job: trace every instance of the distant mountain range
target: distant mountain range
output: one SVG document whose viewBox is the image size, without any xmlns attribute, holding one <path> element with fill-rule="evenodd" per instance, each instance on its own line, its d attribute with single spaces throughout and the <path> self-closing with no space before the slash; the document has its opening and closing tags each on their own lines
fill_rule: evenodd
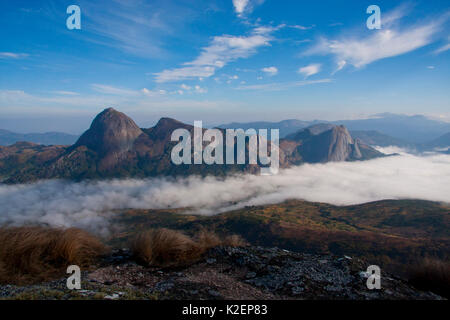
<svg viewBox="0 0 450 320">
<path fill-rule="evenodd" d="M 217 126 L 219 128 L 225 129 L 229 128 L 256 129 L 280 129 L 280 138 L 284 138 L 300 130 L 314 125 L 327 123 L 337 125 L 344 125 L 349 131 L 352 137 L 367 145 L 384 147 L 389 146 L 394 146 L 412 149 L 419 151 L 430 151 L 436 148 L 445 149 L 450 146 L 450 123 L 432 120 L 420 115 L 410 116 L 386 113 L 376 115 L 372 118 L 368 119 L 352 120 L 343 120 L 331 122 L 319 120 L 305 121 L 293 119 L 285 120 L 278 122 L 269 122 L 265 121 L 241 123 L 234 122 Z M 77 140 L 79 136 L 59 132 L 37 133 L 22 134 L 0 129 L 0 145 L 11 145 L 17 142 L 23 141 L 46 145 L 73 145 Z"/>
<path fill-rule="evenodd" d="M 74 143 L 78 138 L 78 136 L 59 132 L 33 133 L 24 134 L 12 132 L 7 130 L 0 129 L 0 145 L 11 145 L 17 142 L 23 141 L 46 145 L 70 145 Z"/>
<path fill-rule="evenodd" d="M 421 115 L 412 116 L 400 115 L 386 113 L 377 115 L 373 118 L 356 120 L 345 120 L 329 122 L 316 120 L 312 121 L 286 120 L 279 122 L 257 122 L 224 124 L 219 126 L 221 128 L 252 128 L 256 129 L 263 128 L 280 128 L 280 137 L 283 138 L 299 130 L 316 124 L 325 123 L 336 125 L 344 125 L 350 132 L 353 138 L 359 139 L 362 143 L 373 146 L 395 146 L 413 149 L 420 151 L 428 151 L 438 148 L 445 148 L 450 147 L 450 123 L 443 122 L 429 119 Z"/>
<path fill-rule="evenodd" d="M 133 120 L 120 112 L 108 107 L 96 117 L 88 130 L 71 146 L 47 146 L 24 142 L 5 147 L 0 147 L 0 181 L 8 183 L 19 183 L 43 179 L 62 178 L 78 180 L 100 178 L 165 176 L 174 176 L 195 174 L 202 175 L 224 175 L 235 172 L 257 173 L 262 164 L 243 164 L 209 165 L 205 164 L 195 165 L 184 164 L 176 165 L 171 162 L 171 150 L 178 142 L 171 142 L 171 135 L 174 130 L 180 128 L 186 129 L 193 135 L 194 127 L 170 118 L 161 118 L 153 128 L 140 129 Z M 279 151 L 280 167 L 284 168 L 304 163 L 365 160 L 385 156 L 379 152 L 358 140 L 353 139 L 346 127 L 329 124 L 317 124 L 296 132 L 280 140 Z M 247 140 L 244 151 L 248 154 L 250 146 Z M 193 158 L 195 150 L 191 151 Z M 209 144 L 204 141 L 204 146 Z"/>
</svg>

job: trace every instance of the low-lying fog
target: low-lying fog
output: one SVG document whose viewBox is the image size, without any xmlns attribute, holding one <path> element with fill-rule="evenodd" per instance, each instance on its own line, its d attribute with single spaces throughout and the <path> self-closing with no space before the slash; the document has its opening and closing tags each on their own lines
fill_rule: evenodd
<svg viewBox="0 0 450 320">
<path fill-rule="evenodd" d="M 191 177 L 177 180 L 161 178 L 139 180 L 133 179 L 75 183 L 55 180 L 21 185 L 0 185 L 0 225 L 8 224 L 21 225 L 29 223 L 41 223 L 56 226 L 75 226 L 106 233 L 108 226 L 107 213 L 115 209 L 134 208 L 138 209 L 190 207 L 192 212 L 201 214 L 210 215 L 250 205 L 257 205 L 281 202 L 290 198 L 324 202 L 339 205 L 355 204 L 384 199 L 414 198 L 435 201 L 450 202 L 450 155 L 436 154 L 417 156 L 401 152 L 401 155 L 360 162 L 345 162 L 321 164 L 308 164 L 280 171 L 278 175 L 269 176 L 239 175 L 224 179 Z M 393 152 L 392 148 L 383 151 Z"/>
</svg>

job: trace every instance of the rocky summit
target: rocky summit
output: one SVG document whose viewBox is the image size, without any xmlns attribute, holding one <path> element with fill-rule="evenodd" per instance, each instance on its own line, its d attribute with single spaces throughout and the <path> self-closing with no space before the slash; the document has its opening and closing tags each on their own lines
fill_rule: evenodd
<svg viewBox="0 0 450 320">
<path fill-rule="evenodd" d="M 78 140 L 71 149 L 75 149 L 81 146 L 85 146 L 89 149 L 96 152 L 101 158 L 99 166 L 102 168 L 110 168 L 117 165 L 123 155 L 132 149 L 135 141 L 143 132 L 136 124 L 133 120 L 124 114 L 112 108 L 108 108 L 96 116 L 90 127 Z"/>
<path fill-rule="evenodd" d="M 344 126 L 340 126 L 329 124 L 317 124 L 297 132 L 286 137 L 286 140 L 295 142 L 297 148 L 292 150 L 291 154 L 295 153 L 300 157 L 303 162 L 312 163 L 321 163 L 333 161 L 344 161 L 365 160 L 377 157 L 383 155 L 377 151 L 363 144 L 359 141 L 352 138 L 348 130 Z"/>
<path fill-rule="evenodd" d="M 142 266 L 132 260 L 129 250 L 125 249 L 116 250 L 104 261 L 102 266 L 90 271 L 83 271 L 81 290 L 67 290 L 66 279 L 23 287 L 8 285 L 0 286 L 0 298 L 15 299 L 19 298 L 60 299 L 102 299 L 113 300 L 126 299 L 179 300 L 190 299 L 194 300 L 249 299 L 271 300 L 276 299 L 363 300 L 407 300 L 411 299 L 440 300 L 444 298 L 430 292 L 424 292 L 416 289 L 406 282 L 386 272 L 381 271 L 381 289 L 368 289 L 366 285 L 368 263 L 360 259 L 344 256 L 301 254 L 276 248 L 250 247 L 217 247 L 209 251 L 200 262 L 188 266 L 168 269 Z"/>
</svg>

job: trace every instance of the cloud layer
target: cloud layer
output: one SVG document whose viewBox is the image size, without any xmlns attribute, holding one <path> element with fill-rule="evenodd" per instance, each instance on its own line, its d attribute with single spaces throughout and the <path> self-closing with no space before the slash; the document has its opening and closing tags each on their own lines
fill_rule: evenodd
<svg viewBox="0 0 450 320">
<path fill-rule="evenodd" d="M 210 215 L 250 205 L 258 205 L 282 202 L 287 199 L 300 199 L 323 202 L 339 205 L 355 204 L 384 199 L 414 198 L 437 201 L 449 202 L 448 186 L 450 185 L 450 155 L 434 155 L 419 157 L 403 153 L 401 155 L 361 162 L 346 162 L 308 165 L 304 165 L 281 171 L 279 175 L 269 176 L 240 175 L 223 179 L 212 177 L 202 178 L 196 177 L 174 180 L 167 179 L 121 180 L 74 183 L 59 181 L 46 181 L 33 184 L 8 186 L 0 184 L 0 225 L 7 224 L 22 225 L 28 223 L 38 223 L 56 226 L 76 226 L 100 233 L 106 233 L 109 227 L 108 216 L 115 210 L 130 208 L 143 209 L 155 209 L 183 207 L 189 208 L 190 213 Z"/>
</svg>

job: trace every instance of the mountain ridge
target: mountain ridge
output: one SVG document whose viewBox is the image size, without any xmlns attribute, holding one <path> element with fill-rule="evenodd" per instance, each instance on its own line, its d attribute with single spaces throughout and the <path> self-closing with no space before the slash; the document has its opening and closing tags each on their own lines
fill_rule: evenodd
<svg viewBox="0 0 450 320">
<path fill-rule="evenodd" d="M 203 175 L 225 175 L 239 172 L 257 173 L 262 165 L 258 164 L 192 165 L 182 164 L 177 166 L 171 162 L 171 150 L 178 143 L 171 140 L 171 134 L 175 129 L 182 128 L 188 130 L 192 136 L 194 127 L 171 118 L 161 118 L 153 128 L 140 129 L 133 120 L 126 115 L 112 108 L 107 108 L 97 115 L 90 126 L 72 146 L 59 148 L 45 147 L 38 145 L 16 145 L 0 148 L 0 180 L 9 183 L 20 183 L 42 179 L 61 178 L 79 180 L 86 179 L 161 176 L 184 176 L 194 174 Z M 319 134 L 311 136 L 307 139 L 280 140 L 280 167 L 283 168 L 308 162 L 348 161 L 372 159 L 384 155 L 379 152 L 353 139 L 347 129 L 342 126 L 331 126 Z M 249 153 L 250 147 L 249 142 L 245 142 L 245 154 Z M 321 125 L 316 125 L 312 130 L 316 130 Z M 20 155 L 22 161 L 16 161 Z M 235 140 L 234 149 L 238 145 Z M 210 143 L 203 142 L 204 146 Z"/>
<path fill-rule="evenodd" d="M 0 129 L 0 146 L 4 146 L 11 145 L 15 143 L 23 141 L 46 145 L 70 145 L 76 142 L 78 136 L 61 132 L 55 132 L 33 133 L 18 133 L 8 130 Z"/>
<path fill-rule="evenodd" d="M 318 123 L 327 123 L 346 126 L 349 131 L 377 131 L 392 138 L 402 140 L 406 143 L 411 144 L 421 144 L 429 142 L 449 132 L 450 132 L 450 123 L 446 122 L 429 119 L 422 115 L 415 115 L 411 116 L 398 114 L 385 113 L 375 115 L 371 118 L 350 120 L 340 120 L 332 121 L 320 120 L 306 121 L 293 119 L 276 122 L 265 122 L 231 123 L 218 126 L 224 128 L 245 128 L 249 126 L 257 129 L 262 125 L 268 128 L 280 128 L 280 139 L 299 130 Z"/>
</svg>

